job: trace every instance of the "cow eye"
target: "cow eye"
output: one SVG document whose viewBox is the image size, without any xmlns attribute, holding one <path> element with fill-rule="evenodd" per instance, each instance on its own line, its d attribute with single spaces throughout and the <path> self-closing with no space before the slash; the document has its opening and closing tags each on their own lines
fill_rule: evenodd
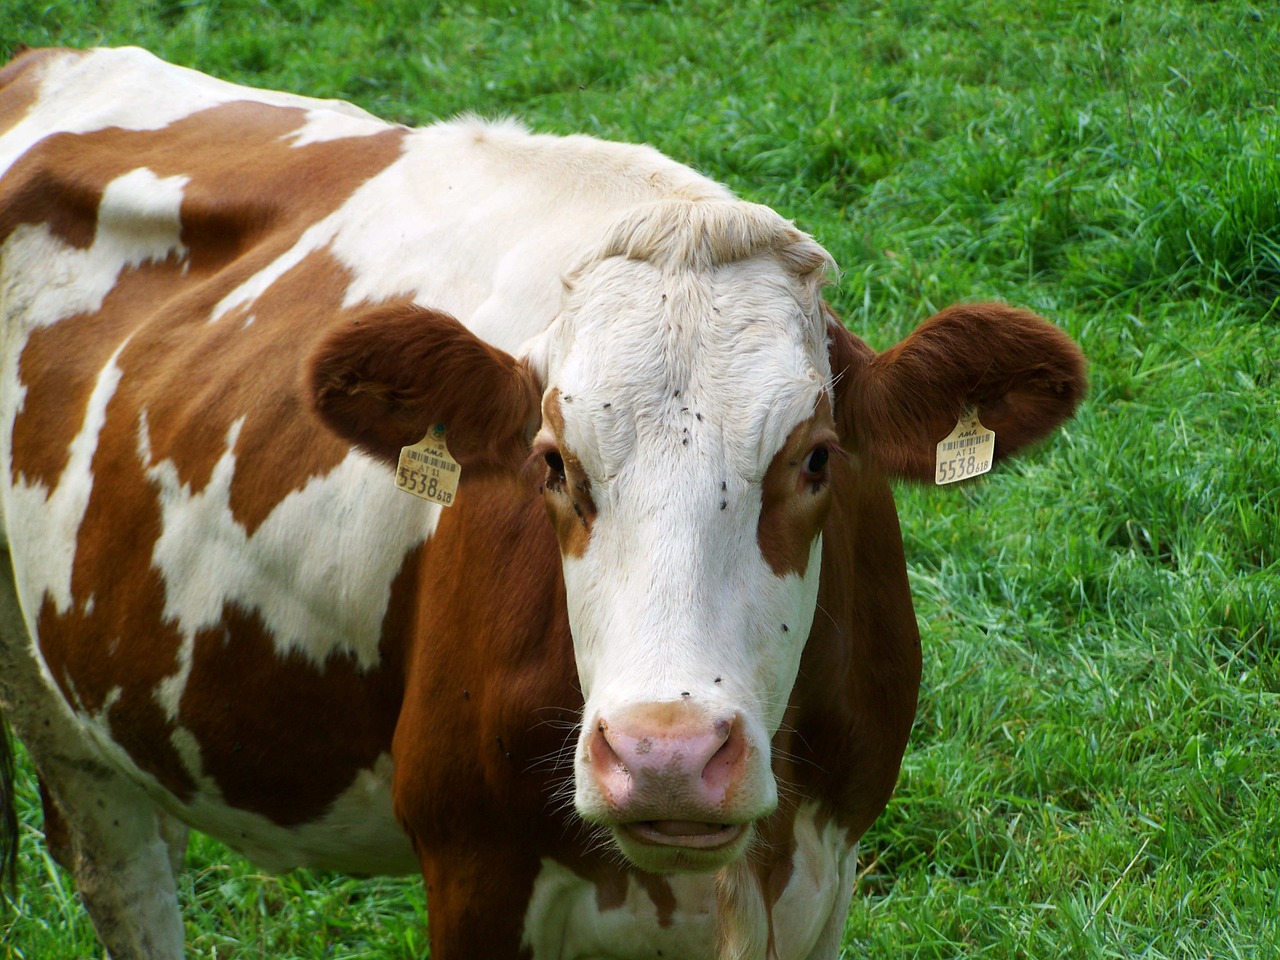
<svg viewBox="0 0 1280 960">
<path fill-rule="evenodd" d="M 804 464 L 804 469 L 806 473 L 813 475 L 819 475 L 823 473 L 829 461 L 829 449 L 824 446 L 814 447 L 808 456 Z"/>
<path fill-rule="evenodd" d="M 549 450 L 543 455 L 548 468 L 547 483 L 551 484 L 562 485 L 566 482 L 565 465 L 562 457 L 558 451 Z"/>
<path fill-rule="evenodd" d="M 828 481 L 828 474 L 827 470 L 830 454 L 829 448 L 823 444 L 812 449 L 803 462 L 801 474 L 801 481 L 810 493 L 816 494 L 824 488 Z"/>
</svg>

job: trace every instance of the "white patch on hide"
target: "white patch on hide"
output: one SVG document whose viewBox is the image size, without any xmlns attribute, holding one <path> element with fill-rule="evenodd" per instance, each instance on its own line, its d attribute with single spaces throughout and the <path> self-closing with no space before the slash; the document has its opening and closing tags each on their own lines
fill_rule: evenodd
<svg viewBox="0 0 1280 960">
<path fill-rule="evenodd" d="M 642 885 L 629 876 L 623 903 L 614 909 L 600 910 L 596 885 L 554 860 L 544 857 L 525 914 L 522 943 L 535 960 L 585 960 L 604 956 L 614 960 L 649 960 L 658 955 L 669 957 L 713 957 L 716 929 L 714 876 L 710 874 L 680 874 L 660 878 L 669 884 L 676 903 L 668 925 L 660 925 L 657 907 Z"/>
<path fill-rule="evenodd" d="M 794 828 L 796 844 L 793 860 L 793 873 L 782 895 L 772 909 L 773 927 L 779 960 L 836 956 L 848 911 L 857 869 L 857 844 L 848 844 L 844 830 L 831 818 L 818 829 L 818 808 L 814 802 L 804 802 L 797 811 Z"/>
<path fill-rule="evenodd" d="M 350 138 L 367 136 L 383 132 L 389 127 L 386 123 L 369 115 L 335 111 L 330 107 L 309 110 L 304 126 L 285 137 L 291 147 L 299 148 L 318 143 Z"/>
<path fill-rule="evenodd" d="M 159 178 L 146 168 L 138 168 L 110 182 L 103 192 L 94 240 L 90 247 L 81 251 L 55 236 L 46 224 L 22 224 L 10 235 L 0 253 L 4 268 L 3 294 L 5 317 L 19 317 L 23 329 L 48 326 L 75 315 L 97 313 L 125 270 L 169 258 L 184 259 L 188 251 L 181 241 L 179 212 L 188 178 L 180 176 Z"/>
<path fill-rule="evenodd" d="M 311 253 L 327 248 L 353 276 L 342 302 L 345 307 L 403 297 L 453 315 L 488 342 L 511 352 L 545 329 L 560 307 L 562 280 L 627 205 L 652 201 L 664 187 L 688 196 L 728 199 L 728 190 L 646 147 L 604 142 L 585 137 L 558 138 L 527 133 L 517 125 L 463 119 L 409 132 L 402 157 L 358 188 L 338 209 L 306 230 L 295 246 L 227 295 L 214 309 L 212 321 L 252 302 Z M 318 112 L 308 120 L 319 130 L 348 130 L 346 121 L 321 118 Z"/>
<path fill-rule="evenodd" d="M 197 493 L 179 480 L 176 466 L 168 460 L 148 466 L 148 474 L 157 485 L 162 519 L 152 561 L 166 583 L 165 618 L 176 622 L 184 638 L 178 673 L 164 689 L 162 701 L 169 711 L 175 708 L 190 667 L 191 641 L 197 632 L 219 626 L 227 604 L 259 614 L 281 657 L 296 651 L 318 666 L 334 653 L 350 654 L 363 670 L 378 666 L 382 620 L 393 583 L 407 553 L 433 532 L 441 508 L 407 497 L 395 489 L 387 467 L 353 450 L 337 467 L 284 497 L 251 536 L 230 512 L 230 488 L 235 469 L 234 447 L 243 420 L 230 427 L 225 448 L 206 486 Z"/>
<path fill-rule="evenodd" d="M 122 344 L 112 355 L 95 382 L 80 429 L 70 444 L 68 462 L 52 492 L 43 484 L 19 480 L 7 490 L 6 506 L 17 590 L 22 603 L 30 636 L 35 634 L 34 618 L 45 595 L 51 598 L 59 615 L 71 609 L 71 576 L 77 538 L 93 486 L 91 465 L 105 419 L 107 407 L 123 375 L 117 361 L 126 344 Z M 4 477 L 11 477 L 11 435 L 6 433 L 4 440 Z M 91 597 L 85 612 L 91 609 Z"/>
</svg>

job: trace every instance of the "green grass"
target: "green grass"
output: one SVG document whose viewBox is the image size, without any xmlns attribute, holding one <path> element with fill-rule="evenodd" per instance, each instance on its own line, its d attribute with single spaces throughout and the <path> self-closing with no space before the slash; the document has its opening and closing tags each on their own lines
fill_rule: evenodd
<svg viewBox="0 0 1280 960">
<path fill-rule="evenodd" d="M 1076 336 L 1091 359 L 1092 393 L 1077 419 L 1033 456 L 963 490 L 902 489 L 899 499 L 926 659 L 921 708 L 896 798 L 864 840 L 861 882 L 845 935 L 848 957 L 1257 958 L 1280 955 L 1280 132 L 1280 15 L 1270 3 L 1080 0 L 838 2 L 416 3 L 246 2 L 87 3 L 10 1 L 0 11 L 0 45 L 139 43 L 167 57 L 234 80 L 350 99 L 390 119 L 417 124 L 464 110 L 521 116 L 538 129 L 647 141 L 793 217 L 831 249 L 843 271 L 830 297 L 855 332 L 883 348 L 950 301 L 998 297 L 1039 310 Z M 193 957 L 418 957 L 426 951 L 421 885 L 304 874 L 265 879 L 210 840 L 193 843 L 182 888 Z M 51 959 L 94 955 L 94 941 L 67 880 L 43 854 L 33 782 L 24 778 L 19 915 L 0 923 L 0 957 Z"/>
<path fill-rule="evenodd" d="M 427 956 L 427 923 L 421 878 L 378 878 L 361 881 L 340 875 L 298 871 L 282 876 L 265 875 L 212 839 L 193 833 L 179 887 L 184 913 L 188 957 L 215 960 L 302 958 L 337 960 L 344 958 L 413 958 Z M 7 916 L 0 918 L 0 956 L 6 960 L 74 960 L 104 955 L 88 919 L 78 903 L 70 876 L 55 864 L 44 848 L 36 783 L 28 765 L 22 768 L 18 782 L 22 850 L 17 894 Z"/>
</svg>

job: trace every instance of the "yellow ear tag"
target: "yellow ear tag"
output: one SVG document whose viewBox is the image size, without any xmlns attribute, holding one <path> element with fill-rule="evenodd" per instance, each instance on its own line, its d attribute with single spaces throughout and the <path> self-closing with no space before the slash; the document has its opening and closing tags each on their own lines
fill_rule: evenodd
<svg viewBox="0 0 1280 960">
<path fill-rule="evenodd" d="M 396 487 L 417 497 L 446 506 L 453 505 L 460 477 L 460 466 L 449 453 L 444 440 L 445 426 L 436 423 L 418 443 L 401 448 L 396 475 Z"/>
<path fill-rule="evenodd" d="M 994 456 L 995 433 L 980 424 L 976 410 L 967 406 L 952 432 L 937 444 L 935 481 L 938 486 L 978 476 L 990 471 Z"/>
</svg>

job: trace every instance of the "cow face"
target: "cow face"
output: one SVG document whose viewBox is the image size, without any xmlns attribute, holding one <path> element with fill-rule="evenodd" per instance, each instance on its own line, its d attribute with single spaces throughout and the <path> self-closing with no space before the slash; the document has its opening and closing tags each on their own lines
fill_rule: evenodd
<svg viewBox="0 0 1280 960">
<path fill-rule="evenodd" d="M 993 304 L 949 308 L 880 356 L 828 317 L 818 295 L 827 256 L 768 209 L 738 202 L 670 203 L 645 208 L 619 225 L 568 280 L 561 314 L 518 360 L 483 343 L 450 316 L 417 308 L 380 308 L 330 335 L 313 359 L 310 382 L 316 409 L 332 428 L 390 463 L 433 424 L 446 423 L 450 449 L 468 474 L 533 470 L 561 551 L 567 605 L 585 708 L 574 760 L 575 803 L 582 818 L 610 829 L 623 853 L 639 867 L 654 872 L 718 868 L 742 855 L 756 822 L 778 803 L 768 744 L 780 726 L 815 612 L 824 522 L 837 486 L 856 482 L 860 462 L 886 475 L 929 479 L 934 448 L 968 407 L 997 433 L 996 459 L 1046 434 L 1073 411 L 1084 389 L 1082 357 L 1066 335 L 1028 313 Z"/>
<path fill-rule="evenodd" d="M 654 871 L 718 866 L 737 855 L 749 837 L 748 824 L 773 810 L 778 796 L 770 769 L 769 742 L 781 722 L 816 605 L 822 527 L 830 497 L 829 466 L 842 452 L 832 416 L 826 331 L 818 303 L 815 271 L 826 262 L 814 246 L 804 275 L 769 254 L 703 268 L 615 256 L 598 262 L 574 280 L 563 313 L 541 348 L 546 390 L 532 453 L 545 505 L 560 544 L 577 667 L 586 703 L 576 757 L 576 807 L 586 820 L 611 827 L 623 851 L 638 865 Z"/>
</svg>

